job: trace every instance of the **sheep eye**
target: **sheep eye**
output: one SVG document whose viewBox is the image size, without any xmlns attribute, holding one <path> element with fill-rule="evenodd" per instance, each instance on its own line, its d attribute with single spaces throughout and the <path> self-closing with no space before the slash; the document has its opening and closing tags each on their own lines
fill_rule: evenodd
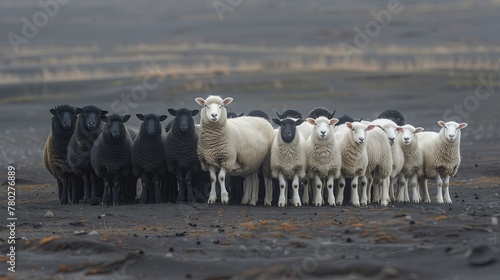
<svg viewBox="0 0 500 280">
<path fill-rule="evenodd" d="M 224 105 L 220 105 L 219 108 L 222 108 L 223 106 Z"/>
</svg>

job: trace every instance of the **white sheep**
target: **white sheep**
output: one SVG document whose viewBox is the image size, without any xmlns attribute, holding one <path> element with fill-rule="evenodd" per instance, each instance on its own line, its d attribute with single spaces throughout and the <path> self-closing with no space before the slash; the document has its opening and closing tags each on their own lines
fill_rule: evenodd
<svg viewBox="0 0 500 280">
<path fill-rule="evenodd" d="M 368 156 L 368 164 L 366 169 L 365 178 L 364 177 L 361 184 L 362 188 L 362 192 L 361 205 L 367 205 L 368 201 L 367 194 L 367 189 L 371 190 L 373 184 L 377 185 L 381 184 L 381 188 L 378 188 L 381 192 L 380 202 L 382 206 L 387 206 L 390 200 L 389 193 L 389 182 L 393 167 L 393 163 L 391 149 L 386 133 L 378 126 L 368 131 L 366 137 L 367 146 L 366 148 Z M 365 182 L 366 179 L 369 182 Z M 378 197 L 376 201 L 378 203 Z"/>
<path fill-rule="evenodd" d="M 419 140 L 417 134 L 422 132 L 424 130 L 421 126 L 416 128 L 411 125 L 407 124 L 401 127 L 403 131 L 399 134 L 398 141 L 403 151 L 404 157 L 404 162 L 399 182 L 400 187 L 398 192 L 398 196 L 397 200 L 400 202 L 409 202 L 408 187 L 408 180 L 413 192 L 412 199 L 413 202 L 417 203 L 421 201 L 421 197 L 417 188 L 418 184 L 418 178 L 423 175 L 423 159 L 422 150 L 419 144 Z"/>
<path fill-rule="evenodd" d="M 342 161 L 341 168 L 341 174 L 338 185 L 339 186 L 336 203 L 341 205 L 343 201 L 343 195 L 345 183 L 345 178 L 352 178 L 351 185 L 352 192 L 351 195 L 351 203 L 355 206 L 360 206 L 358 191 L 357 192 L 358 180 L 360 177 L 365 175 L 368 162 L 368 156 L 366 148 L 366 132 L 374 128 L 374 125 L 366 125 L 359 122 L 346 122 L 345 124 L 341 125 L 336 128 L 335 136 L 340 148 Z"/>
<path fill-rule="evenodd" d="M 398 133 L 402 131 L 402 128 L 397 125 L 394 121 L 387 119 L 375 119 L 370 123 L 380 127 L 386 134 L 390 144 L 391 148 L 391 152 L 393 164 L 392 171 L 390 178 L 389 196 L 392 201 L 396 201 L 395 193 L 394 193 L 397 188 L 398 178 L 404 164 L 404 156 L 403 151 L 397 140 Z M 371 193 L 369 189 L 368 196 L 368 201 L 372 200 L 371 199 L 370 195 Z"/>
<path fill-rule="evenodd" d="M 299 194 L 299 189 L 300 181 L 306 176 L 306 168 L 307 162 L 305 148 L 305 140 L 296 127 L 305 121 L 301 119 L 294 120 L 290 118 L 286 118 L 282 120 L 273 117 L 272 121 L 280 127 L 276 130 L 274 139 L 271 147 L 270 162 L 271 173 L 273 178 L 277 178 L 279 181 L 280 194 L 278 202 L 278 206 L 283 207 L 286 205 L 287 180 L 293 180 L 292 184 L 293 192 L 293 206 L 301 206 Z"/>
<path fill-rule="evenodd" d="M 210 171 L 211 185 L 211 189 L 208 203 L 215 203 L 217 198 L 216 191 L 216 172 L 219 168 L 218 178 L 221 189 L 221 202 L 226 205 L 229 199 L 225 184 L 226 173 L 230 175 L 239 176 L 246 176 L 258 172 L 261 166 L 268 155 L 270 147 L 274 137 L 274 131 L 270 123 L 263 118 L 243 116 L 238 118 L 228 119 L 225 107 L 231 103 L 234 99 L 229 97 L 224 99 L 218 96 L 209 96 L 206 100 L 200 97 L 195 99 L 198 104 L 203 107 L 201 111 L 201 119 L 197 149 L 202 169 Z"/>
<path fill-rule="evenodd" d="M 320 207 L 323 203 L 322 193 L 326 183 L 328 194 L 328 203 L 331 207 L 335 205 L 335 199 L 333 190 L 334 180 L 340 178 L 341 160 L 340 150 L 334 135 L 334 126 L 339 120 L 335 118 L 328 119 L 322 116 L 315 119 L 311 118 L 305 120 L 314 127 L 313 132 L 306 141 L 307 171 L 307 175 L 312 183 L 314 179 L 314 204 Z"/>
<path fill-rule="evenodd" d="M 427 179 L 436 179 L 437 187 L 437 194 L 436 198 L 438 203 L 452 203 L 449 193 L 449 180 L 451 176 L 455 176 L 459 167 L 461 162 L 460 151 L 461 129 L 467 127 L 468 123 L 457 123 L 453 121 L 446 122 L 442 121 L 437 121 L 441 128 L 440 132 L 424 132 L 418 135 L 423 154 L 424 176 L 419 180 L 421 193 L 423 191 L 424 201 L 430 202 L 427 186 Z M 442 190 L 443 183 L 442 180 L 444 176 L 444 201 Z"/>
</svg>

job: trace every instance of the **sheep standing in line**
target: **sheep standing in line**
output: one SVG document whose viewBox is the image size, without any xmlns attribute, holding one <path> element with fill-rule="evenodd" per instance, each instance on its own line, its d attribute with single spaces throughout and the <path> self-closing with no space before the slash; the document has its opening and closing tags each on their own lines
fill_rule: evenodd
<svg viewBox="0 0 500 280">
<path fill-rule="evenodd" d="M 335 199 L 333 190 L 334 180 L 340 178 L 341 162 L 342 162 L 339 148 L 335 139 L 333 126 L 339 121 L 335 118 L 329 118 L 322 116 L 315 119 L 309 117 L 305 120 L 315 127 L 312 134 L 305 142 L 307 161 L 307 175 L 311 180 L 315 182 L 314 201 L 314 206 L 320 206 L 324 203 L 322 196 L 325 185 L 328 192 L 328 203 L 331 207 L 335 205 Z M 307 192 L 304 189 L 304 194 Z"/>
<path fill-rule="evenodd" d="M 417 134 L 422 132 L 424 129 L 420 127 L 415 128 L 414 126 L 407 124 L 401 127 L 403 131 L 400 133 L 398 141 L 403 151 L 404 157 L 404 163 L 399 182 L 400 187 L 398 193 L 398 202 L 409 202 L 409 197 L 408 190 L 410 186 L 413 192 L 412 199 L 413 203 L 417 203 L 421 201 L 421 197 L 417 188 L 418 184 L 418 178 L 423 175 L 423 159 L 422 150 L 419 144 L 419 140 Z"/>
<path fill-rule="evenodd" d="M 229 200 L 228 193 L 225 186 L 226 173 L 230 175 L 239 176 L 247 176 L 257 172 L 268 155 L 274 135 L 274 131 L 270 123 L 264 119 L 259 117 L 252 117 L 244 116 L 232 119 L 227 119 L 227 112 L 225 107 L 234 100 L 230 97 L 223 99 L 218 96 L 209 96 L 206 100 L 200 97 L 195 99 L 198 104 L 203 107 L 201 111 L 201 122 L 199 130 L 199 136 L 197 149 L 202 169 L 210 171 L 211 183 L 211 189 L 208 203 L 215 203 L 217 197 L 216 192 L 216 171 L 219 169 L 218 177 L 221 189 L 221 202 L 226 205 Z"/>
<path fill-rule="evenodd" d="M 365 178 L 363 178 L 361 183 L 362 187 L 362 192 L 361 205 L 366 205 L 369 201 L 367 195 L 367 188 L 371 194 L 371 187 L 375 184 L 377 189 L 381 183 L 381 188 L 379 188 L 381 195 L 380 202 L 382 206 L 387 206 L 390 200 L 389 193 L 389 186 L 390 176 L 393 170 L 393 163 L 391 151 L 391 146 L 384 131 L 378 126 L 368 131 L 366 137 L 366 147 L 368 158 L 368 164 L 366 170 Z"/>
<path fill-rule="evenodd" d="M 68 204 L 68 192 L 72 185 L 78 184 L 77 179 L 72 172 L 67 160 L 68 145 L 76 127 L 76 108 L 69 105 L 59 105 L 49 111 L 52 115 L 51 125 L 52 129 L 45 143 L 43 157 L 44 164 L 47 169 L 54 177 L 57 181 L 58 187 L 58 194 L 61 204 Z"/>
<path fill-rule="evenodd" d="M 130 200 L 131 196 L 135 197 L 134 188 L 137 179 L 131 179 L 132 170 L 131 161 L 132 148 L 133 143 L 129 133 L 124 124 L 130 119 L 130 115 L 126 115 L 122 116 L 117 114 L 113 114 L 109 116 L 100 116 L 101 120 L 106 123 L 100 135 L 96 140 L 91 150 L 91 164 L 97 176 L 104 180 L 104 190 L 102 200 L 102 205 L 108 205 L 111 195 L 113 205 L 118 205 L 120 198 L 120 194 L 126 200 Z"/>
<path fill-rule="evenodd" d="M 142 121 L 138 135 L 133 144 L 131 157 L 132 163 L 132 170 L 135 177 L 141 178 L 142 184 L 141 203 L 161 203 L 163 200 L 161 192 L 161 179 L 167 175 L 166 172 L 167 167 L 164 154 L 166 134 L 162 128 L 160 122 L 164 121 L 167 117 L 166 115 L 159 116 L 152 113 L 147 115 L 140 114 L 136 114 L 137 118 Z"/>
<path fill-rule="evenodd" d="M 419 180 L 420 188 L 425 202 L 430 202 L 430 199 L 427 187 L 427 179 L 435 179 L 437 184 L 437 194 L 436 198 L 438 203 L 452 203 L 449 192 L 449 180 L 451 176 L 455 176 L 459 167 L 461 162 L 460 151 L 461 129 L 467 127 L 468 123 L 457 123 L 453 121 L 446 122 L 442 121 L 437 121 L 441 129 L 439 132 L 423 132 L 418 135 L 423 154 L 424 176 Z M 442 179 L 444 176 L 444 200 L 442 190 L 443 184 Z"/>
<path fill-rule="evenodd" d="M 187 191 L 187 201 L 191 203 L 194 202 L 193 183 L 195 176 L 200 172 L 200 164 L 197 153 L 197 148 L 198 136 L 195 130 L 195 122 L 193 118 L 199 113 L 199 110 L 189 110 L 185 108 L 177 110 L 168 108 L 168 112 L 174 117 L 170 130 L 166 136 L 164 154 L 168 171 L 176 176 L 179 190 L 178 191 L 177 201 L 180 202 L 184 201 L 184 195 L 186 189 Z"/>
<path fill-rule="evenodd" d="M 395 190 L 397 190 L 397 186 L 399 175 L 403 167 L 404 163 L 404 156 L 403 151 L 397 140 L 398 133 L 402 131 L 402 128 L 398 127 L 398 125 L 389 119 L 375 119 L 370 123 L 378 126 L 386 133 L 389 143 L 391 147 L 391 152 L 393 164 L 392 171 L 390 178 L 389 195 L 392 202 L 396 200 L 395 194 Z M 372 190 L 368 189 L 368 201 L 372 201 L 371 198 L 371 191 Z M 378 201 L 378 196 L 373 198 Z M 376 189 L 373 193 L 377 193 Z"/>
<path fill-rule="evenodd" d="M 273 178 L 277 178 L 279 182 L 280 193 L 278 202 L 278 206 L 283 207 L 286 205 L 287 199 L 285 194 L 287 193 L 287 180 L 292 180 L 293 202 L 293 206 L 301 206 L 299 191 L 300 180 L 304 178 L 306 174 L 307 159 L 305 149 L 305 139 L 300 132 L 297 127 L 302 124 L 305 120 L 288 118 L 282 119 L 272 118 L 273 122 L 279 126 L 274 138 L 271 149 L 270 160 L 270 167 Z"/>
<path fill-rule="evenodd" d="M 368 156 L 366 148 L 366 142 L 367 132 L 375 127 L 374 125 L 366 125 L 359 122 L 346 122 L 345 124 L 337 127 L 337 131 L 335 133 L 336 140 L 340 148 L 342 161 L 341 168 L 341 175 L 339 179 L 338 187 L 339 187 L 336 200 L 337 204 L 342 205 L 344 197 L 345 178 L 352 178 L 351 183 L 351 203 L 355 206 L 360 206 L 358 191 L 357 192 L 358 180 L 360 177 L 365 175 L 368 164 Z"/>
<path fill-rule="evenodd" d="M 67 161 L 70 166 L 72 171 L 76 176 L 83 177 L 83 199 L 84 203 L 89 202 L 91 198 L 97 197 L 97 193 L 98 183 L 102 189 L 102 183 L 96 176 L 92 168 L 90 161 L 90 152 L 94 142 L 101 133 L 104 124 L 101 120 L 100 116 L 109 113 L 96 106 L 92 105 L 88 105 L 81 108 L 75 108 L 78 115 L 75 131 L 72 136 L 68 146 Z M 79 201 L 77 196 L 79 191 L 73 188 L 73 202 L 75 203 Z"/>
</svg>

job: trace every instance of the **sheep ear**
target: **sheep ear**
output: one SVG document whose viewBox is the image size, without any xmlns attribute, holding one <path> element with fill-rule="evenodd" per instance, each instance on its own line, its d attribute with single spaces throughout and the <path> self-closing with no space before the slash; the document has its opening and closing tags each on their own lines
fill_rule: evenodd
<svg viewBox="0 0 500 280">
<path fill-rule="evenodd" d="M 242 114 L 238 115 L 238 117 L 244 116 L 244 113 L 240 113 Z"/>
<path fill-rule="evenodd" d="M 161 122 L 165 120 L 165 118 L 166 120 L 168 116 L 166 115 L 162 115 L 160 116 L 159 117 L 159 121 Z"/>
<path fill-rule="evenodd" d="M 396 128 L 396 131 L 401 132 L 403 131 L 403 127 L 399 126 Z"/>
<path fill-rule="evenodd" d="M 374 125 L 370 125 L 372 124 L 368 125 L 366 131 L 372 130 L 374 128 L 378 126 Z"/>
<path fill-rule="evenodd" d="M 195 98 L 195 100 L 199 105 L 203 107 L 204 105 L 205 107 L 205 100 L 203 98 L 199 97 L 197 98 Z"/>
<path fill-rule="evenodd" d="M 226 106 L 232 103 L 233 99 L 234 98 L 228 97 L 223 100 L 223 105 Z"/>
<path fill-rule="evenodd" d="M 144 115 L 142 114 L 136 114 L 136 116 L 139 120 L 143 121 L 144 117 Z"/>
<path fill-rule="evenodd" d="M 191 113 L 192 116 L 196 116 L 199 112 L 199 110 L 195 109 L 196 110 L 192 110 Z"/>
<path fill-rule="evenodd" d="M 316 123 L 314 119 L 312 118 L 306 118 L 306 121 L 312 125 L 316 125 Z"/>
<path fill-rule="evenodd" d="M 55 109 L 50 109 L 50 113 L 55 116 L 57 115 L 57 113 Z"/>
<path fill-rule="evenodd" d="M 170 107 L 167 111 L 173 116 L 176 116 L 177 111 L 175 109 L 171 108 Z"/>
<path fill-rule="evenodd" d="M 336 118 L 331 118 L 330 121 L 330 125 L 334 125 L 338 123 L 340 121 Z"/>
<path fill-rule="evenodd" d="M 347 122 L 345 123 L 348 128 L 351 129 L 353 128 L 353 126 L 351 122 Z"/>
<path fill-rule="evenodd" d="M 76 114 L 79 114 L 83 112 L 83 109 L 78 107 L 74 108 L 76 109 Z"/>
<path fill-rule="evenodd" d="M 336 111 L 335 109 L 331 115 L 330 115 L 329 119 L 332 119 L 334 116 L 336 112 Z"/>
<path fill-rule="evenodd" d="M 277 118 L 273 118 L 272 120 L 276 125 L 281 126 L 281 121 Z"/>
<path fill-rule="evenodd" d="M 468 126 L 468 124 L 466 123 L 460 123 L 458 127 L 458 129 L 462 129 Z"/>
<path fill-rule="evenodd" d="M 425 130 L 423 129 L 425 128 L 419 127 L 415 128 L 414 134 L 415 133 L 419 133 Z"/>
<path fill-rule="evenodd" d="M 104 115 L 108 114 L 108 111 L 104 110 L 101 110 L 101 113 L 99 114 Z"/>
<path fill-rule="evenodd" d="M 276 115 L 279 117 L 277 118 L 284 119 L 284 116 L 282 115 L 277 111 L 276 110 Z"/>
<path fill-rule="evenodd" d="M 441 120 L 437 122 L 439 126 L 444 128 L 445 126 L 446 128 L 446 125 L 444 121 Z"/>
<path fill-rule="evenodd" d="M 107 123 L 108 121 L 108 117 L 105 115 L 100 115 L 100 119 L 104 122 Z"/>
<path fill-rule="evenodd" d="M 132 116 L 128 115 L 124 115 L 122 118 L 122 123 L 126 123 L 130 118 Z"/>
<path fill-rule="evenodd" d="M 303 119 L 297 119 L 295 122 L 295 126 L 297 126 L 301 125 L 304 121 Z"/>
</svg>

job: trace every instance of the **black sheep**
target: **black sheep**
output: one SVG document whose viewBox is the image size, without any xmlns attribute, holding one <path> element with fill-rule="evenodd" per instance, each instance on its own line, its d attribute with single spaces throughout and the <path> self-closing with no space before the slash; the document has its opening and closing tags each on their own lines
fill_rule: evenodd
<svg viewBox="0 0 500 280">
<path fill-rule="evenodd" d="M 169 173 L 176 174 L 179 190 L 177 200 L 179 202 L 184 201 L 184 193 L 187 188 L 187 202 L 194 202 L 193 184 L 193 180 L 200 171 L 200 164 L 197 151 L 198 136 L 195 129 L 195 122 L 193 117 L 199 113 L 199 110 L 190 110 L 183 108 L 178 110 L 168 109 L 168 111 L 174 118 L 171 123 L 171 128 L 167 135 L 165 145 L 164 153 Z"/>
<path fill-rule="evenodd" d="M 391 120 L 397 124 L 398 126 L 402 126 L 405 125 L 405 120 L 403 114 L 396 110 L 387 110 L 383 112 L 376 118 L 383 119 L 387 119 Z"/>
<path fill-rule="evenodd" d="M 79 183 L 77 179 L 72 172 L 67 160 L 67 155 L 68 145 L 76 125 L 76 108 L 69 105 L 59 105 L 49 111 L 52 115 L 52 129 L 46 141 L 44 148 L 44 153 L 43 157 L 44 163 L 48 171 L 56 178 L 58 186 L 58 194 L 61 204 L 67 204 L 70 187 Z"/>
<path fill-rule="evenodd" d="M 83 200 L 85 203 L 89 202 L 91 197 L 93 198 L 98 196 L 97 187 L 102 188 L 102 181 L 97 178 L 92 168 L 90 161 L 90 152 L 94 142 L 101 133 L 104 124 L 101 120 L 100 116 L 109 113 L 106 111 L 102 110 L 98 107 L 93 105 L 88 105 L 81 108 L 75 108 L 78 115 L 75 131 L 69 143 L 68 150 L 67 159 L 72 171 L 76 176 L 83 177 Z M 75 204 L 79 201 L 77 196 L 80 190 L 73 189 L 73 195 L 72 199 Z"/>
<path fill-rule="evenodd" d="M 163 201 L 161 190 L 161 179 L 166 176 L 166 165 L 163 153 L 166 134 L 162 128 L 160 122 L 164 121 L 167 117 L 166 115 L 146 114 L 148 115 L 137 114 L 138 119 L 142 121 L 138 136 L 134 142 L 132 150 L 132 169 L 134 176 L 141 178 L 143 188 L 142 190 L 140 202 L 143 203 L 153 202 L 160 203 Z"/>
<path fill-rule="evenodd" d="M 102 198 L 102 205 L 108 205 L 110 193 L 112 193 L 112 199 L 113 205 L 118 205 L 121 194 L 125 201 L 129 201 L 135 197 L 135 187 L 137 179 L 131 176 L 132 172 L 131 160 L 132 148 L 133 143 L 129 133 L 124 124 L 129 120 L 130 115 L 126 115 L 122 116 L 117 114 L 113 114 L 109 116 L 100 116 L 101 120 L 106 123 L 101 134 L 96 140 L 91 150 L 91 163 L 95 173 L 104 180 L 104 190 Z"/>
<path fill-rule="evenodd" d="M 321 116 L 323 116 L 329 119 L 332 119 L 335 114 L 335 111 L 332 112 L 334 113 L 330 113 L 327 108 L 321 107 L 316 107 L 318 108 L 314 108 L 309 114 L 308 117 L 315 119 Z"/>
</svg>

